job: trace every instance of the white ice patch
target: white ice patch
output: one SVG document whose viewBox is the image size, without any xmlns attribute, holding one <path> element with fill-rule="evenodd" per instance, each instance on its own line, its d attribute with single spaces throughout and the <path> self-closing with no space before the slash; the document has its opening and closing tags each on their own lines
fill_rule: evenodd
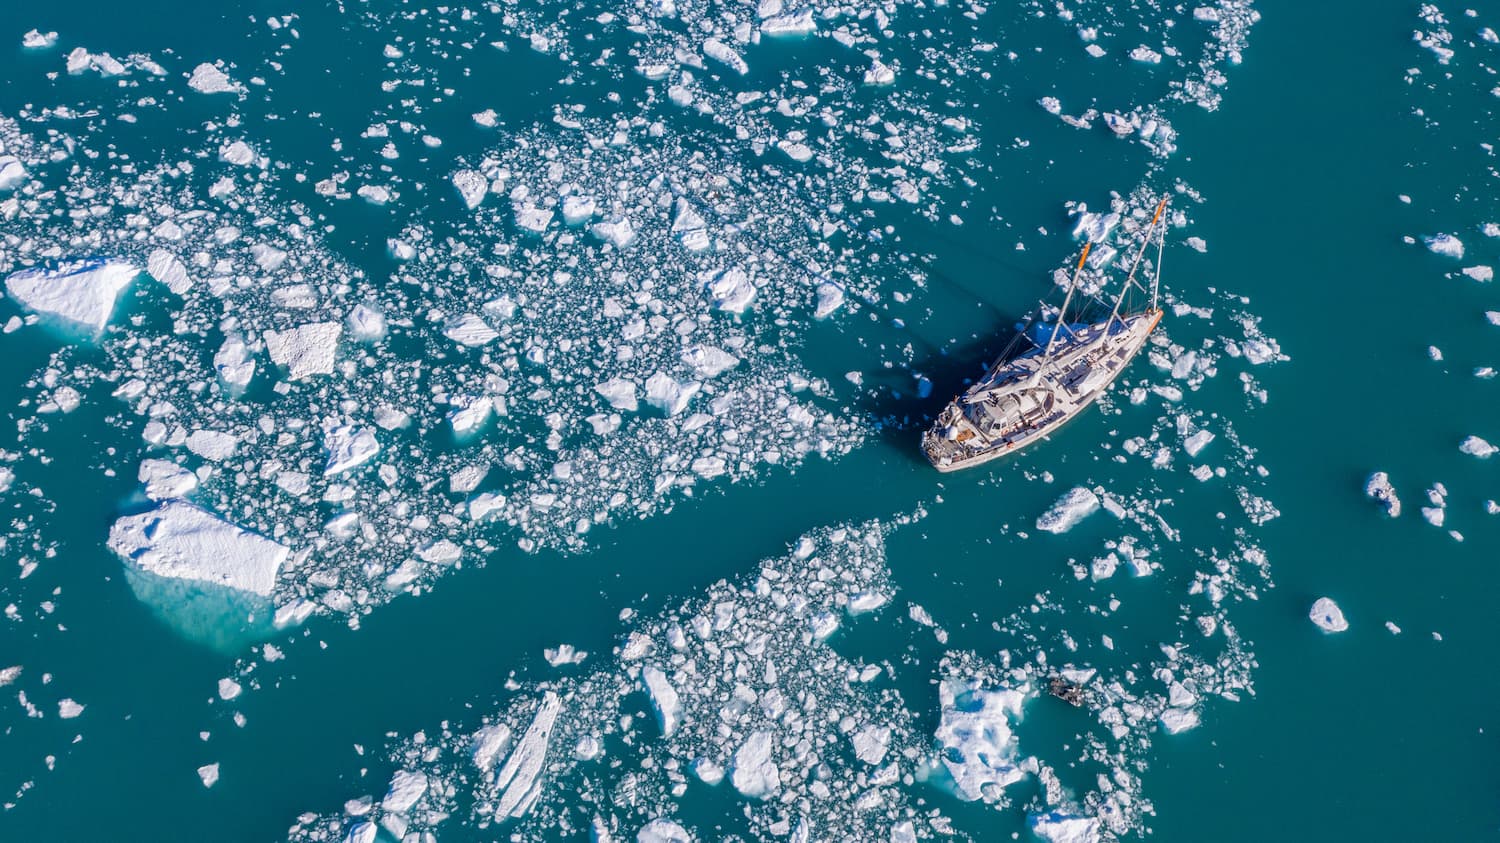
<svg viewBox="0 0 1500 843">
<path fill-rule="evenodd" d="M 379 453 L 380 447 L 373 430 L 367 427 L 356 427 L 353 423 L 327 427 L 325 431 L 324 446 L 329 455 L 324 472 L 325 477 L 342 473 L 366 462 Z"/>
<path fill-rule="evenodd" d="M 1045 814 L 1031 816 L 1029 820 L 1030 829 L 1035 836 L 1049 843 L 1101 843 L 1100 822 L 1097 818 L 1076 816 L 1057 811 L 1053 811 Z"/>
<path fill-rule="evenodd" d="M 664 673 L 654 665 L 647 665 L 642 670 L 642 679 L 663 736 L 669 736 L 676 731 L 681 721 L 682 707 L 678 694 Z"/>
<path fill-rule="evenodd" d="M 163 284 L 174 294 L 184 295 L 191 289 L 193 282 L 181 260 L 165 249 L 154 249 L 148 258 L 147 273 Z"/>
<path fill-rule="evenodd" d="M 105 327 L 115 307 L 118 296 L 140 272 L 137 268 L 123 261 L 111 259 L 93 259 L 60 265 L 53 270 L 37 267 L 16 272 L 6 278 L 5 287 L 10 296 L 31 311 L 50 315 L 97 332 Z"/>
<path fill-rule="evenodd" d="M 500 336 L 497 332 L 475 314 L 465 313 L 448 321 L 443 328 L 444 335 L 455 342 L 468 347 L 480 347 L 493 341 Z"/>
<path fill-rule="evenodd" d="M 1331 598 L 1321 597 L 1312 606 L 1309 617 L 1317 626 L 1327 632 L 1342 632 L 1347 630 L 1349 626 L 1341 609 Z"/>
<path fill-rule="evenodd" d="M 1020 717 L 1025 694 L 1020 690 L 982 688 L 977 683 L 948 679 L 940 684 L 941 719 L 935 735 L 939 750 L 939 762 L 951 780 L 956 796 L 965 801 L 996 801 L 1004 788 L 1024 778 L 1026 774 L 1015 762 L 1016 742 L 1011 727 L 1012 720 Z"/>
<path fill-rule="evenodd" d="M 708 293 L 715 307 L 728 313 L 743 313 L 750 305 L 756 295 L 756 287 L 744 270 L 737 267 L 732 267 L 717 274 L 707 284 Z"/>
<path fill-rule="evenodd" d="M 205 582 L 266 596 L 271 595 L 279 569 L 290 553 L 286 547 L 260 535 L 247 531 L 189 503 L 172 499 L 150 511 L 118 519 L 111 528 L 107 546 L 121 558 L 143 570 L 160 576 Z"/>
<path fill-rule="evenodd" d="M 830 282 L 824 282 L 818 286 L 816 294 L 815 318 L 820 319 L 826 318 L 841 307 L 845 300 L 845 292 L 843 286 Z"/>
<path fill-rule="evenodd" d="M 474 170 L 461 170 L 452 175 L 452 182 L 468 208 L 472 210 L 480 205 L 489 191 L 489 181 L 481 172 Z"/>
<path fill-rule="evenodd" d="M 1093 491 L 1080 486 L 1072 489 L 1059 498 L 1052 506 L 1037 519 L 1036 526 L 1038 530 L 1058 534 L 1065 533 L 1100 508 L 1100 499 Z"/>
<path fill-rule="evenodd" d="M 220 764 L 216 762 L 208 765 L 201 766 L 197 768 L 197 772 L 205 788 L 210 788 L 219 780 L 220 772 Z"/>
<path fill-rule="evenodd" d="M 595 386 L 594 390 L 614 409 L 630 412 L 638 410 L 637 387 L 632 381 L 616 377 Z"/>
<path fill-rule="evenodd" d="M 1500 449 L 1478 436 L 1469 436 L 1462 441 L 1459 447 L 1461 452 L 1483 459 L 1490 457 Z"/>
<path fill-rule="evenodd" d="M 1365 489 L 1366 495 L 1383 505 L 1388 516 L 1393 518 L 1399 516 L 1401 509 L 1401 503 L 1387 473 L 1382 471 L 1376 471 L 1368 479 Z"/>
<path fill-rule="evenodd" d="M 6 191 L 15 189 L 25 183 L 29 173 L 17 157 L 8 155 L 0 155 L 0 191 Z"/>
<path fill-rule="evenodd" d="M 399 770 L 393 775 L 388 791 L 381 803 L 381 808 L 385 811 L 400 814 L 407 813 L 426 792 L 428 785 L 428 777 L 420 771 Z"/>
<path fill-rule="evenodd" d="M 204 62 L 198 65 L 192 72 L 188 80 L 189 87 L 201 93 L 207 94 L 240 92 L 244 89 L 219 68 L 213 64 Z"/>
<path fill-rule="evenodd" d="M 1463 242 L 1451 234 L 1443 233 L 1422 238 L 1428 249 L 1433 253 L 1462 260 L 1465 251 Z"/>
<path fill-rule="evenodd" d="M 771 753 L 776 742 L 773 732 L 762 730 L 751 734 L 734 754 L 731 782 L 735 789 L 745 796 L 754 799 L 768 799 L 781 789 L 780 771 Z"/>
<path fill-rule="evenodd" d="M 304 324 L 292 329 L 283 331 L 267 331 L 265 335 L 266 348 L 272 361 L 286 368 L 290 379 L 296 381 L 320 375 L 330 375 L 334 370 L 337 345 L 342 332 L 342 325 L 336 321 Z"/>
<path fill-rule="evenodd" d="M 659 371 L 648 379 L 645 386 L 646 402 L 670 416 L 675 416 L 682 412 L 701 388 L 701 384 L 695 381 L 689 382 L 681 382 Z"/>
<path fill-rule="evenodd" d="M 245 389 L 253 378 L 257 366 L 247 346 L 239 336 L 231 335 L 226 338 L 214 357 L 213 364 L 220 378 L 227 386 L 236 391 Z"/>
<path fill-rule="evenodd" d="M 552 729 L 561 708 L 561 700 L 555 692 L 547 691 L 534 719 L 505 763 L 496 774 L 494 785 L 501 794 L 493 807 L 493 815 L 498 819 L 518 817 L 526 813 L 535 797 L 534 789 L 545 762 Z"/>
</svg>

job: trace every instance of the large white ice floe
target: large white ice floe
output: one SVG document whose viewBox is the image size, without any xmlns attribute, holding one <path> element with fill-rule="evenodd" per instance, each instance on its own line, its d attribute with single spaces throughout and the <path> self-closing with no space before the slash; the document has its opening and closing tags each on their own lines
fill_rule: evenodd
<svg viewBox="0 0 1500 843">
<path fill-rule="evenodd" d="M 1401 502 L 1387 472 L 1378 471 L 1371 474 L 1367 481 L 1365 488 L 1366 495 L 1380 503 L 1389 517 L 1396 517 L 1400 515 L 1401 509 Z"/>
<path fill-rule="evenodd" d="M 651 821 L 641 828 L 636 837 L 637 843 L 694 843 L 693 837 L 679 824 L 671 820 L 663 818 L 658 818 Z"/>
<path fill-rule="evenodd" d="M 1100 500 L 1097 494 L 1087 488 L 1079 486 L 1068 491 L 1037 519 L 1036 524 L 1037 529 L 1056 534 L 1060 534 L 1068 531 L 1100 508 Z"/>
<path fill-rule="evenodd" d="M 780 772 L 773 751 L 776 744 L 775 734 L 767 730 L 753 732 L 734 753 L 731 780 L 732 786 L 744 796 L 755 799 L 768 799 L 777 794 L 781 786 Z"/>
<path fill-rule="evenodd" d="M 653 665 L 647 665 L 642 670 L 642 680 L 658 720 L 658 724 L 664 736 L 669 736 L 676 731 L 682 716 L 682 706 L 676 690 L 661 669 Z"/>
<path fill-rule="evenodd" d="M 1016 743 L 1011 723 L 1020 717 L 1026 694 L 1023 690 L 981 687 L 977 682 L 948 679 L 939 684 L 941 719 L 935 735 L 938 748 L 938 762 L 946 773 L 957 796 L 966 801 L 994 801 L 1000 798 L 1000 790 L 1026 777 L 1016 759 Z"/>
<path fill-rule="evenodd" d="M 267 596 L 272 593 L 279 570 L 288 557 L 288 549 L 275 541 L 245 530 L 205 510 L 181 500 L 168 500 L 151 511 L 119 518 L 110 529 L 108 546 L 124 560 L 142 570 L 159 576 L 199 581 Z"/>
<path fill-rule="evenodd" d="M 1340 607 L 1331 599 L 1327 597 L 1320 597 L 1314 603 L 1309 614 L 1310 619 L 1320 628 L 1326 632 L 1344 632 L 1350 627 Z"/>
<path fill-rule="evenodd" d="M 1424 237 L 1423 241 L 1429 250 L 1436 254 L 1459 259 L 1463 258 L 1465 249 L 1461 240 L 1452 234 L 1443 233 Z"/>
<path fill-rule="evenodd" d="M 331 374 L 334 369 L 338 342 L 342 332 L 342 325 L 337 322 L 318 322 L 304 324 L 288 330 L 266 332 L 265 338 L 267 351 L 273 362 L 285 367 L 291 380 L 303 380 L 314 376 Z"/>
<path fill-rule="evenodd" d="M 109 259 L 94 259 L 58 265 L 53 268 L 38 267 L 15 272 L 6 278 L 5 287 L 8 294 L 29 310 L 56 317 L 70 323 L 97 331 L 103 330 L 115 308 L 118 296 L 139 274 L 138 268 L 124 261 Z"/>
<path fill-rule="evenodd" d="M 244 90 L 239 84 L 230 79 L 228 75 L 216 65 L 205 62 L 196 66 L 188 78 L 188 84 L 190 88 L 203 94 L 226 93 L 235 93 Z"/>
</svg>

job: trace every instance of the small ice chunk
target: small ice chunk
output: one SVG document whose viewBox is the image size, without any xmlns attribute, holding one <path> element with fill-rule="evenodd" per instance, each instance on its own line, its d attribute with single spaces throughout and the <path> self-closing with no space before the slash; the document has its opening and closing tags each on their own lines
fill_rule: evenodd
<svg viewBox="0 0 1500 843">
<path fill-rule="evenodd" d="M 241 685 L 232 678 L 225 677 L 218 680 L 218 695 L 220 699 L 226 701 L 233 700 L 241 694 L 242 690 Z"/>
<path fill-rule="evenodd" d="M 200 766 L 197 770 L 204 787 L 209 788 L 213 786 L 219 779 L 220 775 L 220 764 L 216 762 L 204 766 Z"/>
<path fill-rule="evenodd" d="M 1461 270 L 1462 274 L 1478 282 L 1489 282 L 1493 280 L 1494 275 L 1493 268 L 1488 265 L 1475 265 L 1477 266 L 1467 267 Z"/>
<path fill-rule="evenodd" d="M 591 218 L 597 210 L 597 204 L 593 198 L 574 194 L 570 194 L 562 199 L 562 210 L 565 222 L 570 225 L 577 225 Z"/>
<path fill-rule="evenodd" d="M 479 170 L 458 170 L 452 177 L 452 182 L 466 205 L 471 210 L 478 207 L 483 201 L 489 190 L 489 181 Z"/>
<path fill-rule="evenodd" d="M 612 244 L 617 248 L 624 248 L 634 242 L 636 238 L 636 233 L 630 219 L 622 217 L 614 217 L 594 224 L 590 229 L 591 233 L 596 237 Z"/>
<path fill-rule="evenodd" d="M 760 25 L 760 31 L 764 34 L 771 37 L 783 37 L 804 36 L 816 31 L 816 23 L 811 9 L 805 9 L 797 13 L 780 14 L 764 19 Z"/>
<path fill-rule="evenodd" d="M 357 427 L 351 423 L 325 428 L 324 446 L 329 455 L 325 467 L 324 476 L 330 476 L 342 473 L 366 462 L 379 453 L 380 447 L 373 430 L 367 427 Z"/>
<path fill-rule="evenodd" d="M 890 727 L 869 724 L 852 735 L 851 739 L 856 757 L 861 761 L 872 766 L 880 765 L 888 752 L 892 731 Z"/>
<path fill-rule="evenodd" d="M 1423 241 L 1429 250 L 1436 254 L 1459 259 L 1464 256 L 1464 244 L 1453 234 L 1442 233 L 1437 235 L 1423 236 Z"/>
<path fill-rule="evenodd" d="M 830 282 L 822 282 L 817 289 L 814 315 L 815 319 L 824 319 L 840 308 L 845 300 L 845 292 L 842 285 Z"/>
<path fill-rule="evenodd" d="M 1204 254 L 1207 250 L 1206 241 L 1199 237 L 1194 236 L 1186 239 L 1185 244 L 1196 251 Z"/>
<path fill-rule="evenodd" d="M 647 665 L 641 670 L 642 681 L 646 690 L 663 736 L 669 736 L 675 732 L 681 721 L 683 709 L 677 692 L 663 672 L 654 665 Z"/>
<path fill-rule="evenodd" d="M 16 156 L 7 155 L 0 155 L 0 191 L 12 190 L 24 184 L 29 174 L 24 166 Z"/>
<path fill-rule="evenodd" d="M 895 79 L 895 70 L 878 59 L 874 59 L 864 75 L 864 84 L 874 86 L 881 86 L 893 84 Z"/>
<path fill-rule="evenodd" d="M 466 313 L 447 321 L 442 332 L 450 339 L 468 347 L 477 347 L 482 346 L 498 338 L 499 334 L 477 315 L 472 313 Z"/>
<path fill-rule="evenodd" d="M 58 704 L 58 716 L 62 719 L 72 719 L 81 715 L 87 707 L 70 698 L 62 698 Z"/>
<path fill-rule="evenodd" d="M 214 357 L 213 362 L 216 371 L 223 382 L 234 391 L 245 389 L 253 378 L 256 368 L 255 362 L 247 346 L 239 336 L 231 335 L 226 338 Z"/>
<path fill-rule="evenodd" d="M 1197 711 L 1191 708 L 1175 708 L 1167 708 L 1160 716 L 1160 722 L 1164 731 L 1168 734 L 1176 734 L 1198 727 L 1200 720 Z"/>
<path fill-rule="evenodd" d="M 50 48 L 56 45 L 58 38 L 58 33 L 54 31 L 43 33 L 36 29 L 32 29 L 23 35 L 22 46 L 28 49 L 41 49 Z"/>
<path fill-rule="evenodd" d="M 68 322 L 100 331 L 105 327 L 115 307 L 118 296 L 140 272 L 137 268 L 123 261 L 112 259 L 92 259 L 58 265 L 54 270 L 37 267 L 16 272 L 6 278 L 5 287 L 9 295 L 29 310 L 57 317 Z"/>
<path fill-rule="evenodd" d="M 1067 532 L 1101 507 L 1099 497 L 1093 491 L 1080 486 L 1070 490 L 1062 496 L 1045 512 L 1036 521 L 1036 529 L 1056 534 Z"/>
<path fill-rule="evenodd" d="M 1461 452 L 1484 459 L 1493 455 L 1500 449 L 1480 437 L 1471 435 L 1464 439 L 1459 447 Z"/>
<path fill-rule="evenodd" d="M 145 513 L 121 517 L 111 528 L 107 546 L 123 559 L 143 570 L 160 576 L 206 582 L 266 596 L 272 594 L 278 571 L 290 553 L 285 546 L 239 527 L 203 509 L 180 500 L 171 500 Z"/>
<path fill-rule="evenodd" d="M 692 368 L 697 377 L 706 379 L 715 377 L 739 365 L 741 359 L 716 347 L 699 344 L 685 349 L 681 355 L 682 361 Z"/>
<path fill-rule="evenodd" d="M 428 787 L 427 775 L 419 771 L 400 770 L 395 773 L 391 779 L 388 791 L 381 803 L 382 811 L 401 814 L 407 813 L 426 792 Z"/>
<path fill-rule="evenodd" d="M 266 331 L 265 338 L 268 353 L 273 362 L 286 367 L 290 380 L 302 380 L 314 376 L 331 374 L 334 370 L 337 345 L 342 332 L 342 325 L 337 322 L 306 323 L 285 331 Z"/>
<path fill-rule="evenodd" d="M 233 93 L 242 91 L 241 86 L 234 82 L 220 68 L 213 64 L 205 62 L 196 66 L 189 77 L 188 82 L 189 87 L 201 93 L 207 94 L 222 93 Z"/>
<path fill-rule="evenodd" d="M 1215 435 L 1207 430 L 1201 430 L 1188 437 L 1184 442 L 1184 449 L 1190 457 L 1196 458 L 1201 451 L 1215 439 Z"/>
<path fill-rule="evenodd" d="M 749 70 L 748 65 L 738 52 L 728 45 L 716 38 L 707 38 L 703 44 L 703 51 L 705 55 L 729 67 L 742 75 L 747 74 Z"/>
<path fill-rule="evenodd" d="M 147 266 L 147 273 L 166 286 L 173 294 L 184 295 L 192 286 L 193 282 L 181 260 L 167 250 L 158 248 L 152 251 L 148 259 Z"/>
<path fill-rule="evenodd" d="M 183 497 L 197 487 L 198 479 L 194 473 L 175 463 L 159 459 L 146 459 L 141 462 L 138 471 L 138 479 L 143 485 L 145 494 L 149 499 L 159 501 Z"/>
<path fill-rule="evenodd" d="M 520 203 L 514 206 L 514 214 L 517 225 L 523 229 L 536 233 L 540 233 L 546 230 L 555 213 L 550 209 L 541 208 L 531 203 Z"/>
<path fill-rule="evenodd" d="M 501 722 L 480 728 L 470 737 L 471 757 L 475 766 L 483 772 L 489 772 L 499 758 L 509 750 L 512 740 L 512 733 L 509 727 Z"/>
<path fill-rule="evenodd" d="M 754 799 L 767 799 L 779 792 L 781 785 L 779 769 L 771 754 L 774 744 L 774 733 L 761 729 L 751 734 L 734 754 L 731 782 L 735 789 L 745 796 Z"/>
<path fill-rule="evenodd" d="M 219 160 L 237 166 L 249 166 L 255 159 L 255 152 L 244 140 L 237 140 L 222 147 L 219 154 Z"/>
<path fill-rule="evenodd" d="M 1029 819 L 1029 825 L 1032 832 L 1036 837 L 1049 843 L 1100 843 L 1101 837 L 1099 818 L 1081 817 L 1057 811 L 1052 811 L 1046 814 L 1032 815 Z"/>
<path fill-rule="evenodd" d="M 658 372 L 648 379 L 645 386 L 646 402 L 670 416 L 675 416 L 684 410 L 702 386 L 698 381 L 680 382 L 664 373 Z"/>
<path fill-rule="evenodd" d="M 744 270 L 737 267 L 732 267 L 717 274 L 707 285 L 709 296 L 715 308 L 732 313 L 743 313 L 749 306 L 756 294 L 757 290 L 755 285 Z"/>
<path fill-rule="evenodd" d="M 1348 624 L 1343 613 L 1338 605 L 1331 599 L 1327 597 L 1321 597 L 1313 604 L 1309 616 L 1314 623 L 1326 632 L 1342 632 L 1348 630 Z"/>
<path fill-rule="evenodd" d="M 693 837 L 679 824 L 671 820 L 663 818 L 657 818 L 646 824 L 637 834 L 637 843 L 695 843 Z"/>
<path fill-rule="evenodd" d="M 447 415 L 455 435 L 464 436 L 475 432 L 489 420 L 494 410 L 494 403 L 492 399 L 485 397 L 466 396 L 452 400 L 453 409 Z"/>
<path fill-rule="evenodd" d="M 239 443 L 238 438 L 226 432 L 209 430 L 196 430 L 186 438 L 186 447 L 193 453 L 210 461 L 222 461 L 234 455 Z"/>
<path fill-rule="evenodd" d="M 363 304 L 357 304 L 350 312 L 346 320 L 348 331 L 355 340 L 365 342 L 372 342 L 381 339 L 387 331 L 387 321 L 383 313 L 373 307 Z"/>
<path fill-rule="evenodd" d="M 1398 517 L 1401 511 L 1401 503 L 1387 473 L 1382 471 L 1373 472 L 1367 481 L 1365 492 L 1367 496 L 1383 504 L 1387 515 L 1391 517 Z"/>
<path fill-rule="evenodd" d="M 637 390 L 635 383 L 626 379 L 616 377 L 595 386 L 594 390 L 606 400 L 609 405 L 615 409 L 625 411 L 634 411 L 638 409 Z"/>
</svg>

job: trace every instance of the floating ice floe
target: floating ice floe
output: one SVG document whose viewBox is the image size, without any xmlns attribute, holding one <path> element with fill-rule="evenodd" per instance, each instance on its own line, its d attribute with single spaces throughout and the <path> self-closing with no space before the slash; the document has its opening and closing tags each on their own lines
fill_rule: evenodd
<svg viewBox="0 0 1500 843">
<path fill-rule="evenodd" d="M 1348 624 L 1343 613 L 1340 608 L 1331 598 L 1321 597 L 1314 602 L 1309 615 L 1310 619 L 1320 628 L 1327 632 L 1342 632 L 1348 630 Z"/>
<path fill-rule="evenodd" d="M 1101 824 L 1097 818 L 1076 816 L 1057 811 L 1053 811 L 1045 814 L 1033 815 L 1028 820 L 1029 828 L 1036 837 L 1049 843 L 1101 843 Z"/>
<path fill-rule="evenodd" d="M 449 320 L 444 326 L 443 333 L 450 339 L 462 345 L 470 347 L 479 347 L 492 342 L 499 337 L 498 333 L 476 314 L 466 313 Z"/>
<path fill-rule="evenodd" d="M 1060 534 L 1068 531 L 1100 508 L 1100 500 L 1097 494 L 1090 490 L 1080 486 L 1068 491 L 1037 519 L 1036 524 L 1037 529 L 1056 534 Z"/>
<path fill-rule="evenodd" d="M 1026 774 L 1016 762 L 1016 742 L 1011 726 L 1012 720 L 1019 719 L 1026 694 L 1023 690 L 983 688 L 973 682 L 946 679 L 939 686 L 941 717 L 935 736 L 940 752 L 938 762 L 946 773 L 957 796 L 964 801 L 996 801 L 1004 788 L 1023 779 Z"/>
<path fill-rule="evenodd" d="M 658 372 L 650 377 L 645 384 L 645 401 L 670 416 L 675 416 L 682 412 L 701 388 L 701 384 L 695 381 L 681 382 L 664 373 Z"/>
<path fill-rule="evenodd" d="M 15 156 L 5 155 L 0 155 L 0 191 L 12 190 L 24 184 L 28 177 L 28 173 L 24 165 Z"/>
<path fill-rule="evenodd" d="M 198 479 L 194 473 L 175 463 L 160 459 L 146 459 L 141 462 L 138 472 L 138 479 L 142 483 L 144 494 L 151 500 L 161 501 L 183 497 L 197 487 Z"/>
<path fill-rule="evenodd" d="M 96 332 L 103 330 L 115 308 L 118 296 L 139 274 L 139 269 L 126 262 L 112 259 L 94 259 L 64 264 L 51 269 L 38 267 L 15 272 L 6 278 L 5 287 L 9 295 L 30 310 L 59 318 L 73 324 L 89 328 Z"/>
<path fill-rule="evenodd" d="M 204 62 L 196 66 L 189 77 L 188 82 L 189 87 L 201 93 L 207 94 L 222 93 L 237 93 L 243 91 L 242 87 L 230 79 L 226 73 L 214 64 Z"/>
<path fill-rule="evenodd" d="M 342 424 L 328 427 L 325 432 L 324 446 L 328 453 L 328 459 L 324 471 L 325 477 L 343 473 L 366 462 L 379 453 L 380 447 L 373 430 L 367 427 L 358 427 L 352 424 Z"/>
<path fill-rule="evenodd" d="M 654 665 L 646 665 L 641 672 L 642 680 L 658 720 L 658 724 L 664 736 L 670 736 L 677 728 L 682 716 L 682 707 L 676 691 L 664 673 Z"/>
<path fill-rule="evenodd" d="M 682 826 L 675 822 L 664 818 L 658 818 L 651 821 L 641 828 L 636 837 L 637 843 L 695 843 L 694 839 Z M 593 837 L 594 840 L 606 839 L 596 833 Z"/>
<path fill-rule="evenodd" d="M 192 288 L 193 281 L 181 260 L 167 250 L 159 248 L 152 251 L 147 262 L 147 273 L 164 285 L 174 294 L 182 295 Z"/>
<path fill-rule="evenodd" d="M 58 38 L 58 33 L 54 31 L 43 33 L 36 29 L 31 29 L 22 38 L 22 46 L 28 49 L 41 49 L 50 48 L 56 45 Z"/>
<path fill-rule="evenodd" d="M 337 345 L 343 329 L 339 322 L 318 322 L 304 324 L 288 330 L 266 332 L 265 337 L 267 351 L 272 361 L 286 368 L 290 379 L 294 381 L 307 379 L 314 376 L 331 374 L 334 370 Z"/>
<path fill-rule="evenodd" d="M 490 183 L 483 173 L 476 170 L 460 170 L 452 176 L 452 182 L 469 209 L 477 208 L 483 201 L 489 190 Z"/>
<path fill-rule="evenodd" d="M 1430 251 L 1437 254 L 1458 259 L 1462 259 L 1464 255 L 1464 244 L 1453 234 L 1442 233 L 1437 235 L 1425 236 L 1421 239 Z"/>
<path fill-rule="evenodd" d="M 170 500 L 147 512 L 118 519 L 110 529 L 107 546 L 124 560 L 142 570 L 159 576 L 199 581 L 267 596 L 272 593 L 277 575 L 289 552 L 283 545 L 243 529 L 185 501 Z"/>
<path fill-rule="evenodd" d="M 1471 435 L 1465 438 L 1459 446 L 1460 452 L 1483 459 L 1490 457 L 1500 449 L 1480 437 Z"/>
<path fill-rule="evenodd" d="M 1382 504 L 1387 515 L 1393 518 L 1399 516 L 1401 509 L 1401 503 L 1387 473 L 1382 471 L 1376 471 L 1368 478 L 1365 488 L 1366 495 Z"/>
<path fill-rule="evenodd" d="M 217 762 L 198 767 L 197 772 L 205 788 L 211 788 L 219 780 L 220 774 L 220 764 Z"/>
<path fill-rule="evenodd" d="M 244 390 L 255 376 L 256 364 L 247 346 L 241 337 L 231 335 L 226 338 L 214 357 L 213 364 L 221 380 L 232 390 Z"/>
</svg>

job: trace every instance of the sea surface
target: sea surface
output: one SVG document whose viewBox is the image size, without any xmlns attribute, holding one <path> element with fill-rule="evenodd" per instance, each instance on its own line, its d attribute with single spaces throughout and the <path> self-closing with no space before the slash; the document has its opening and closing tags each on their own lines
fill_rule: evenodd
<svg viewBox="0 0 1500 843">
<path fill-rule="evenodd" d="M 28 4 L 0 32 L 0 536 L 0 840 L 1108 840 L 1464 840 L 1500 837 L 1496 671 L 1500 470 L 1500 300 L 1489 267 L 1500 260 L 1498 8 L 1489 4 L 1204 2 L 499 1 L 475 6 L 386 3 Z M 1158 199 L 1167 197 L 1162 326 L 1103 402 L 1024 454 L 943 476 L 921 458 L 919 434 L 1046 300 L 1054 307 L 1085 239 L 1096 239 L 1087 284 L 1119 284 Z M 181 497 L 214 525 L 194 540 L 161 516 Z M 1384 471 L 1402 502 L 1395 518 L 1365 488 Z M 1348 627 L 1325 632 L 1309 614 L 1327 596 Z M 1080 707 L 1049 694 L 1054 676 L 1079 688 Z M 109 290 L 100 265 L 120 266 L 129 286 Z"/>
</svg>

